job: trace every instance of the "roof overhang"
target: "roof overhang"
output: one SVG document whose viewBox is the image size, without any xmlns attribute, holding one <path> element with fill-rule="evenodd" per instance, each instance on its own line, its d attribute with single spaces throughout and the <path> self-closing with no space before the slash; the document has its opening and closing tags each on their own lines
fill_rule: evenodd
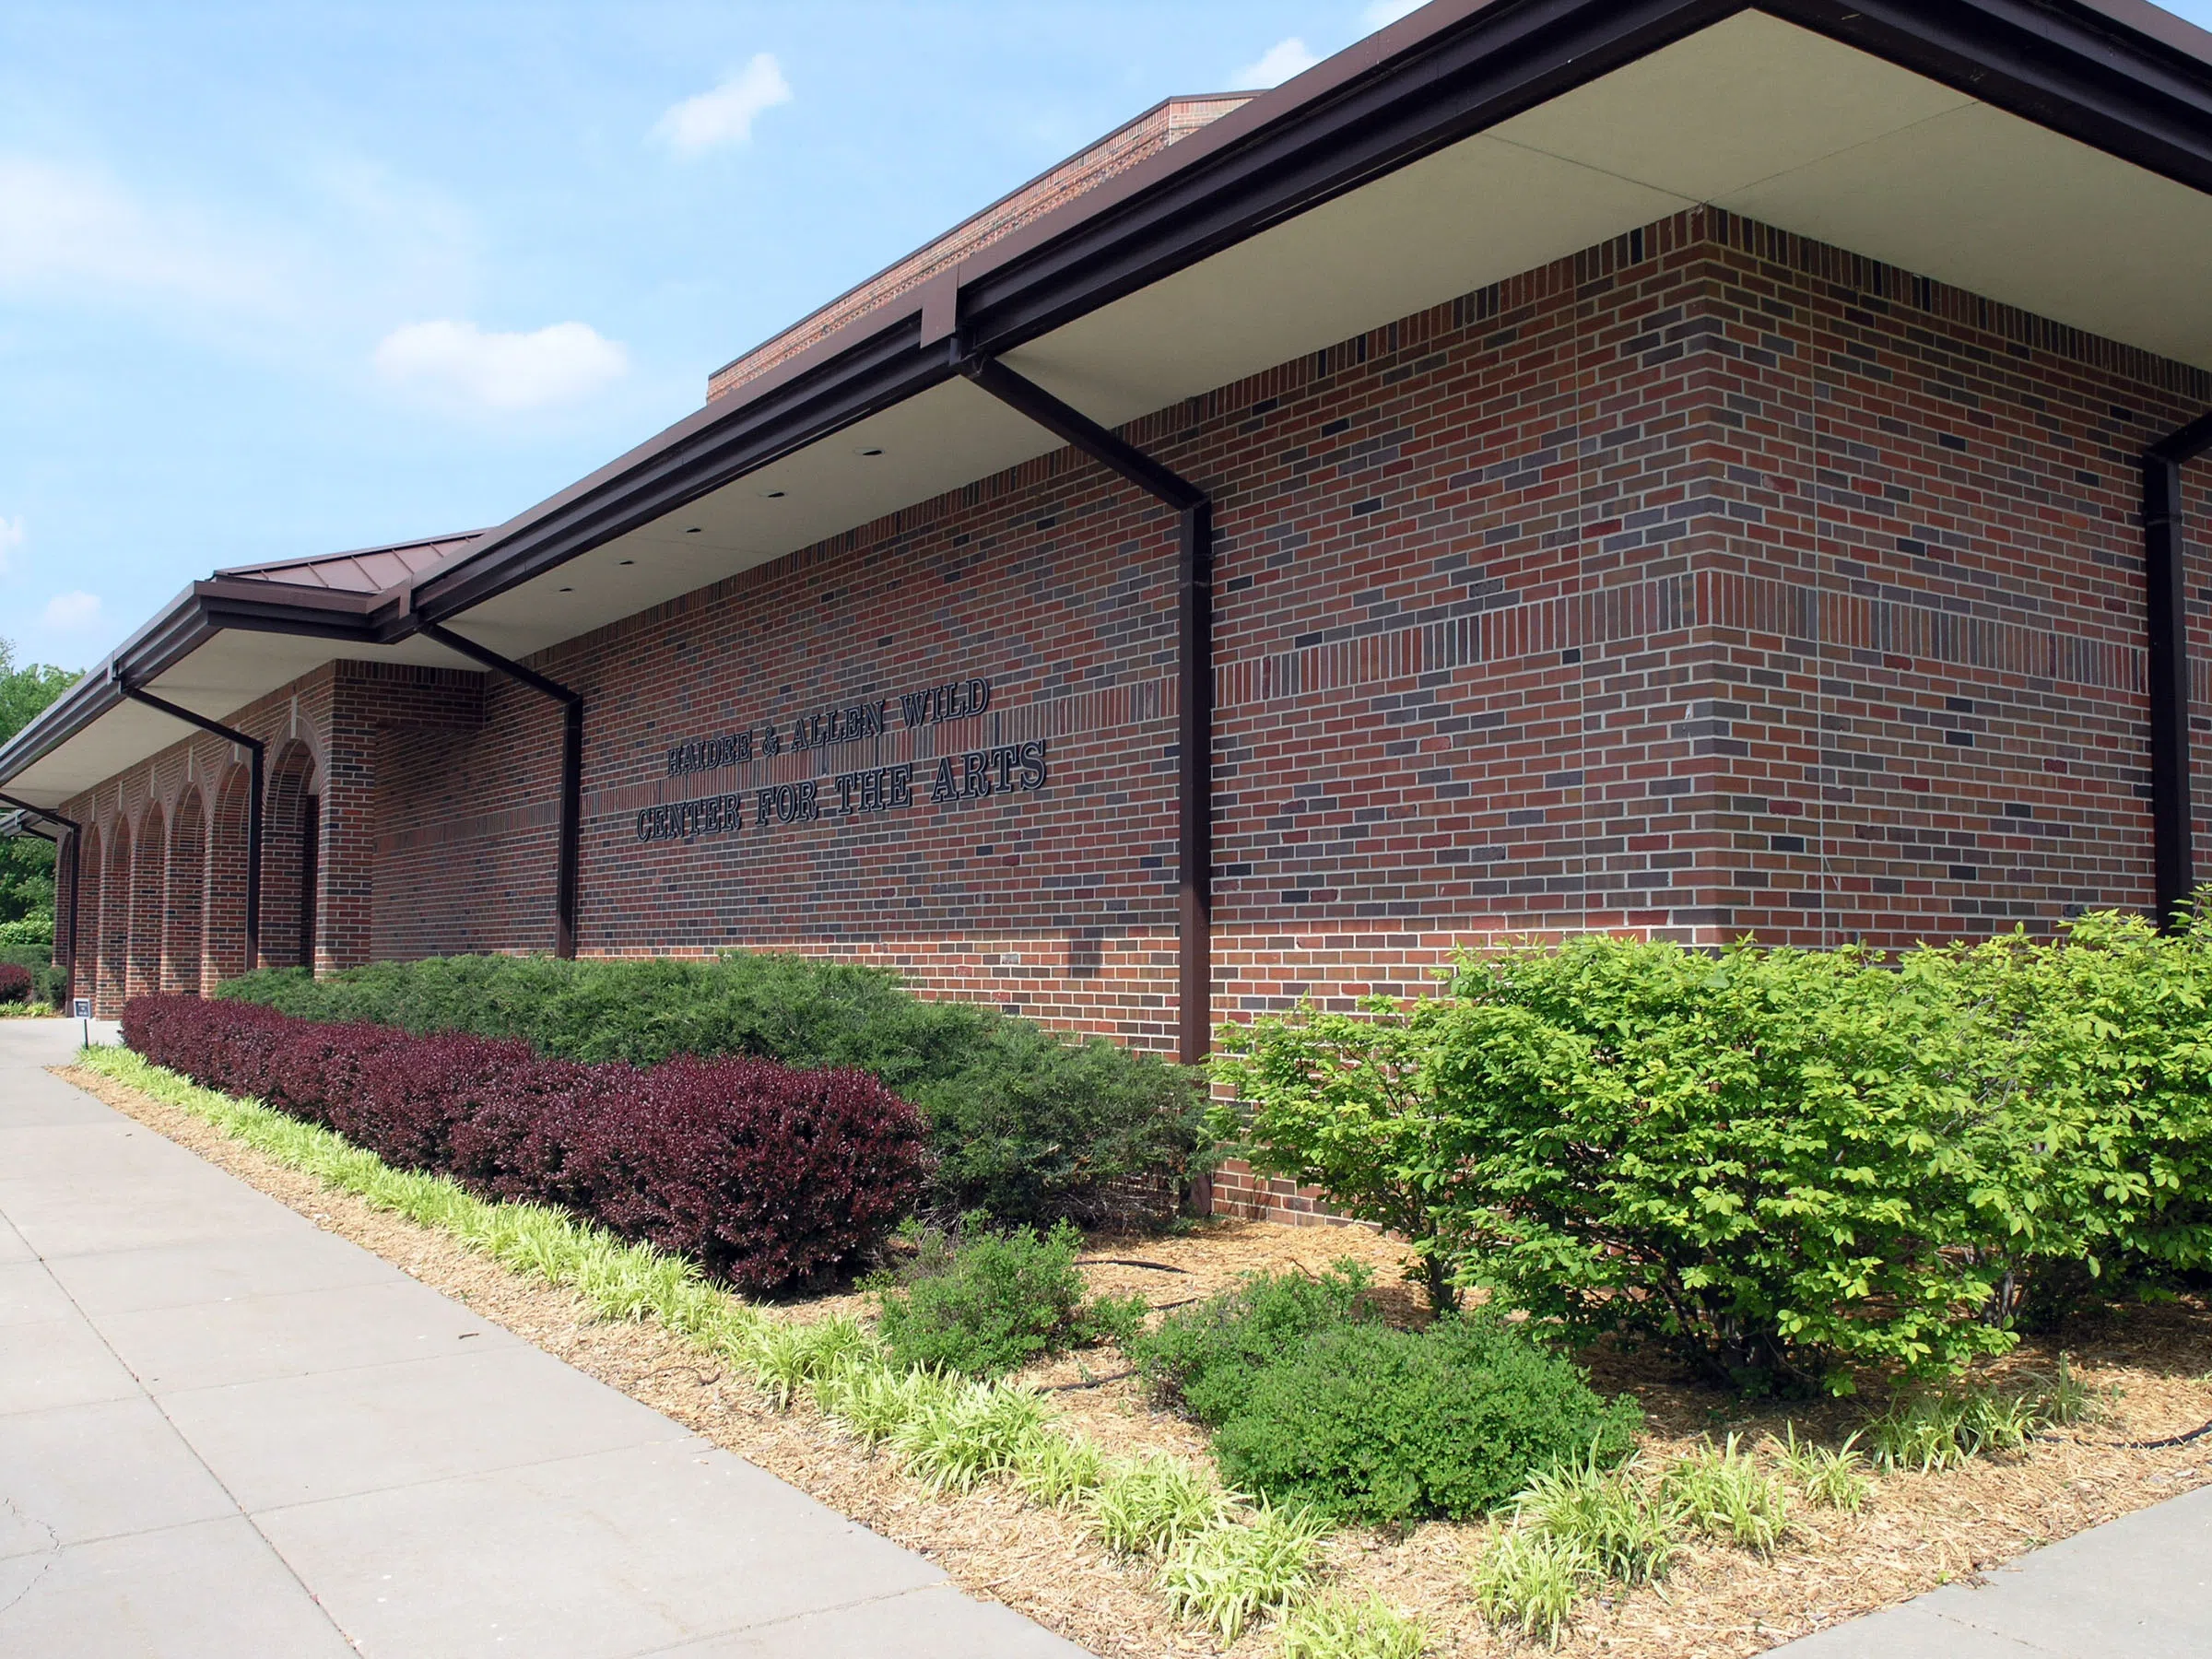
<svg viewBox="0 0 2212 1659">
<path fill-rule="evenodd" d="M 1863 6 L 1775 0 L 1756 9 L 1711 0 L 1440 0 L 894 301 L 511 522 L 418 591 L 424 610 L 467 609 L 470 628 L 511 655 L 540 649 L 1058 446 L 956 374 L 959 353 L 995 356 L 1108 425 L 1165 406 L 1699 204 L 1711 203 L 2185 362 L 2212 367 L 2212 38 L 2148 6 L 1928 0 Z"/>
<path fill-rule="evenodd" d="M 410 633 L 418 619 L 458 621 L 491 648 L 518 658 L 1058 447 L 1058 442 L 959 378 L 961 353 L 998 357 L 1100 421 L 1116 424 L 1563 256 L 1686 207 L 1708 202 L 2191 365 L 2212 362 L 2212 38 L 2149 6 L 2071 0 L 1770 0 L 1756 9 L 1720 0 L 1440 0 L 871 312 L 385 595 L 238 595 L 204 582 L 119 653 L 132 677 L 219 719 L 295 661 L 380 653 L 455 662 Z M 150 753 L 152 712 L 102 705 L 95 676 L 0 752 L 0 781 L 52 802 Z"/>
</svg>

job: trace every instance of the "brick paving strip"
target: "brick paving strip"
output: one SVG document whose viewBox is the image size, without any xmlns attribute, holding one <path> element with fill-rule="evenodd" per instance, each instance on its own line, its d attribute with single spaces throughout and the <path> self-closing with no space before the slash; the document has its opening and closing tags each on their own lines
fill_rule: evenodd
<svg viewBox="0 0 2212 1659">
<path fill-rule="evenodd" d="M 437 1291 L 43 1071 L 71 1053 L 74 1025 L 11 1020 L 0 1037 L 0 1655 L 276 1654 L 532 1655 L 965 1655 L 1074 1659 L 1082 1651 L 1003 1606 L 962 1595 L 944 1571 Z"/>
</svg>

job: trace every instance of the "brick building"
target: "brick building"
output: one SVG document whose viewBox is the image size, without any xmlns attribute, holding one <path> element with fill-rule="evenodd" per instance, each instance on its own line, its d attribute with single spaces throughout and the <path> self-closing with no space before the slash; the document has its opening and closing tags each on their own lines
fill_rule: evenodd
<svg viewBox="0 0 2212 1659">
<path fill-rule="evenodd" d="M 698 413 L 501 527 L 417 544 L 219 572 L 190 589 L 0 754 L 0 789 L 65 846 L 63 946 L 103 1013 L 141 988 L 200 988 L 243 967 L 503 949 L 618 954 L 785 947 L 893 964 L 919 986 L 1194 1055 L 1212 1020 L 1420 982 L 1463 941 L 1594 927 L 1831 945 L 2044 928 L 2088 906 L 2164 907 L 2194 878 L 2190 708 L 2204 707 L 2211 463 L 2212 267 L 2212 38 L 2133 0 L 1900 0 L 1881 6 L 1441 0 L 1270 93 L 1171 100 L 716 374 Z"/>
</svg>

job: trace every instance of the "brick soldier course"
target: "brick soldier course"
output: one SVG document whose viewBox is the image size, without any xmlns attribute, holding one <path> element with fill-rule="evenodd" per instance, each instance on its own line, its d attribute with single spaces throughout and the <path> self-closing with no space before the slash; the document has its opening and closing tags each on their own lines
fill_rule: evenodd
<svg viewBox="0 0 2212 1659">
<path fill-rule="evenodd" d="M 2155 906 L 2141 457 L 2212 406 L 2212 371 L 1713 205 L 1696 205 L 1139 416 L 1120 436 L 1210 496 L 1213 514 L 1212 1014 L 1217 1019 L 1419 987 L 1463 943 L 1591 929 L 1821 946 L 2048 930 L 2087 908 Z M 1022 461 L 534 651 L 528 666 L 583 696 L 579 954 L 612 956 L 773 947 L 884 963 L 928 994 L 984 999 L 1065 1029 L 1172 1049 L 1177 1024 L 1177 540 L 1171 512 L 1073 446 Z M 349 658 L 333 659 L 218 717 L 267 746 L 261 960 L 300 961 L 310 807 L 316 814 L 305 941 L 318 972 L 380 959 L 553 947 L 560 708 L 500 672 Z M 243 967 L 243 750 L 198 733 L 51 803 L 77 825 L 77 982 L 105 1014 L 142 988 L 203 989 Z M 1106 180 L 1143 181 L 1240 98 L 1167 105 L 986 216 L 716 376 L 713 409 L 769 385 L 990 240 L 1044 233 Z M 231 585 L 406 593 L 491 555 L 509 532 L 233 574 Z M 2190 657 L 2210 644 L 2201 549 L 2212 523 L 2212 464 L 2183 474 Z M 1240 1207 L 1269 1203 L 1233 1171 L 1218 1196 Z"/>
</svg>

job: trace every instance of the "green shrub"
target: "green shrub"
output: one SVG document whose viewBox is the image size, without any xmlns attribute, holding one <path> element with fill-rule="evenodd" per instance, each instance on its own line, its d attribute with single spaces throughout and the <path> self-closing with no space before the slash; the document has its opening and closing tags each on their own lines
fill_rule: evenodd
<svg viewBox="0 0 2212 1659">
<path fill-rule="evenodd" d="M 51 944 L 47 941 L 0 945 L 0 962 L 21 967 L 30 973 L 32 980 L 31 1001 L 59 1008 L 68 980 L 68 971 L 53 963 Z M 48 916 L 40 924 L 51 928 L 51 920 Z"/>
<path fill-rule="evenodd" d="M 1431 1640 L 1423 1623 L 1394 1609 L 1372 1594 L 1362 1599 L 1344 1591 L 1324 1593 L 1301 1604 L 1285 1619 L 1279 1635 L 1279 1659 L 1424 1659 Z"/>
<path fill-rule="evenodd" d="M 1466 1253 L 1456 1210 L 1446 1198 L 1453 1169 L 1465 1156 L 1457 1127 L 1432 1099 L 1430 1069 L 1435 1046 L 1426 1022 L 1398 1020 L 1388 999 L 1371 999 L 1368 1018 L 1309 1011 L 1297 1020 L 1265 1019 L 1248 1027 L 1225 1026 L 1211 1073 L 1235 1098 L 1212 1109 L 1208 1123 L 1215 1138 L 1263 1174 L 1285 1176 L 1326 1193 L 1334 1208 L 1408 1240 L 1432 1310 L 1441 1312 L 1458 1306 L 1457 1277 Z"/>
<path fill-rule="evenodd" d="M 544 1056 L 652 1065 L 677 1054 L 752 1053 L 800 1067 L 851 1066 L 870 1072 L 922 1110 L 929 1123 L 937 1168 L 931 1206 L 945 1217 L 982 1208 L 1001 1221 L 1093 1220 L 1118 1211 L 1117 1184 L 1133 1176 L 1178 1184 L 1203 1165 L 1202 1100 L 1194 1077 L 1157 1057 L 1099 1040 L 1077 1042 L 983 1006 L 917 997 L 879 969 L 788 955 L 734 952 L 711 961 L 641 959 L 565 961 L 541 957 L 460 957 L 358 967 L 317 981 L 300 970 L 265 970 L 228 982 L 217 994 L 317 1019 L 386 1024 L 418 1032 L 457 1030 L 526 1041 Z"/>
<path fill-rule="evenodd" d="M 1123 1347 L 1149 1385 L 1164 1397 L 1176 1400 L 1199 1422 L 1216 1427 L 1241 1410 L 1261 1371 L 1300 1350 L 1319 1333 L 1379 1317 L 1363 1299 L 1371 1277 L 1363 1266 L 1346 1259 L 1316 1278 L 1293 1271 L 1252 1275 L 1235 1288 L 1192 1308 L 1170 1312 L 1150 1331 L 1133 1335 Z"/>
<path fill-rule="evenodd" d="M 2013 938 L 1902 955 L 1734 947 L 1715 953 L 1601 936 L 1463 958 L 1446 996 L 1346 1015 L 1263 1020 L 1231 1042 L 1215 1072 L 1240 1098 L 1216 1120 L 1264 1169 L 1321 1186 L 1335 1202 L 1407 1233 L 1421 1251 L 1434 1301 L 1470 1283 L 1583 1336 L 1608 1330 L 1662 1344 L 1712 1379 L 1747 1390 L 1851 1389 L 1861 1368 L 1938 1379 L 2009 1347 L 2022 1311 L 2047 1320 L 2115 1278 L 2172 1277 L 2212 1259 L 2212 928 L 2162 937 L 2135 919 L 2084 918 L 2056 945 Z"/>
<path fill-rule="evenodd" d="M 1631 1400 L 1601 1401 L 1576 1368 L 1500 1320 L 1450 1317 L 1416 1335 L 1376 1324 L 1351 1324 L 1324 1332 L 1256 1373 L 1240 1407 L 1214 1432 L 1214 1449 L 1227 1480 L 1280 1501 L 1306 1503 L 1330 1512 L 1382 1524 L 1434 1516 L 1465 1519 L 1500 1504 L 1523 1488 L 1532 1475 L 1594 1448 L 1600 1461 L 1615 1461 L 1629 1451 L 1641 1414 Z"/>
<path fill-rule="evenodd" d="M 907 1236 L 920 1243 L 916 1260 L 901 1276 L 882 1275 L 875 1281 L 880 1308 L 879 1335 L 893 1363 L 906 1368 L 938 1368 L 970 1376 L 992 1377 L 1020 1369 L 1035 1359 L 1106 1335 L 1131 1331 L 1145 1312 L 1142 1298 L 1086 1300 L 1086 1284 L 1075 1261 L 1083 1244 L 1079 1233 L 1065 1219 L 1042 1238 L 1026 1227 L 997 1234 L 986 1229 L 980 1215 L 970 1217 L 958 1237 L 932 1228 L 909 1228 Z"/>
</svg>

